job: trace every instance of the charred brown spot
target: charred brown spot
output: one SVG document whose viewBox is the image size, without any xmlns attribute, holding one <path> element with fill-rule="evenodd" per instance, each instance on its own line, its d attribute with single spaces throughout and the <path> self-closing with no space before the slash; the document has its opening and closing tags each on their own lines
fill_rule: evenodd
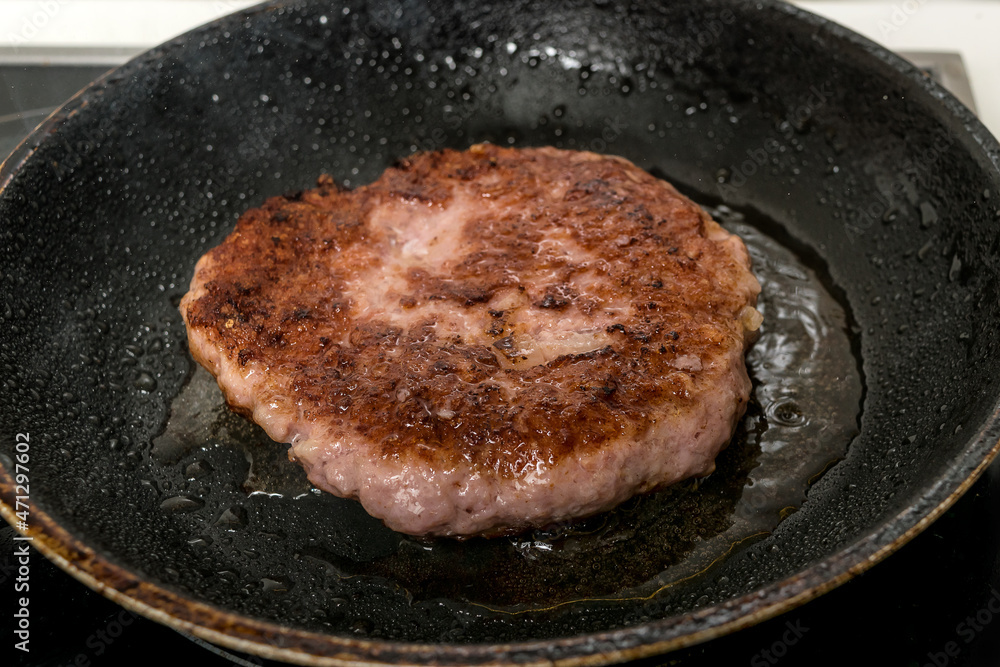
<svg viewBox="0 0 1000 667">
<path fill-rule="evenodd" d="M 510 352 L 514 349 L 514 345 L 513 336 L 507 336 L 498 340 L 493 343 L 493 347 L 494 347 L 506 353 Z"/>
<path fill-rule="evenodd" d="M 542 299 L 534 305 L 540 308 L 560 310 L 565 308 L 571 303 L 572 299 L 575 295 L 570 288 L 563 286 L 557 287 L 548 287 Z"/>
<path fill-rule="evenodd" d="M 436 373 L 450 373 L 454 372 L 456 368 L 455 365 L 448 361 L 443 360 L 439 360 L 433 364 L 432 369 Z"/>
<path fill-rule="evenodd" d="M 618 389 L 618 383 L 612 378 L 608 378 L 605 383 L 596 388 L 598 395 L 605 399 L 610 398 Z"/>
<path fill-rule="evenodd" d="M 610 198 L 616 195 L 610 182 L 601 178 L 597 178 L 588 181 L 576 183 L 573 187 L 568 190 L 564 196 L 564 201 L 571 202 L 576 201 L 585 197 L 590 197 L 596 194 L 603 198 Z"/>
</svg>

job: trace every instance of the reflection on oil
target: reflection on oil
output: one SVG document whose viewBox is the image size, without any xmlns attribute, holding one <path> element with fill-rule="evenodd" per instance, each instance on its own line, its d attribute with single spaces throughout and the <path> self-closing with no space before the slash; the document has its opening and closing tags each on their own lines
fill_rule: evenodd
<svg viewBox="0 0 1000 667">
<path fill-rule="evenodd" d="M 630 500 L 610 513 L 509 538 L 456 540 L 422 540 L 397 534 L 341 499 L 313 492 L 302 470 L 287 460 L 287 447 L 270 441 L 259 428 L 227 410 L 212 376 L 199 369 L 173 404 L 166 431 L 154 441 L 152 457 L 165 468 L 218 485 L 224 475 L 238 475 L 243 491 L 265 503 L 301 499 L 292 506 L 324 530 L 332 526 L 356 539 L 320 540 L 304 534 L 292 540 L 296 554 L 322 566 L 332 582 L 347 577 L 374 577 L 404 588 L 413 600 L 446 599 L 513 611 L 552 606 L 582 599 L 644 597 L 693 578 L 738 546 L 763 536 L 803 502 L 809 484 L 844 452 L 856 434 L 863 388 L 844 309 L 824 286 L 824 279 L 786 247 L 761 231 L 767 224 L 749 225 L 742 215 L 722 206 L 710 211 L 718 221 L 745 240 L 763 289 L 759 307 L 765 317 L 760 336 L 746 359 L 755 390 L 746 415 L 712 475 Z M 209 460 L 221 448 L 242 450 L 249 467 L 217 471 Z"/>
<path fill-rule="evenodd" d="M 443 598 L 479 603 L 494 608 L 549 606 L 582 598 L 647 596 L 700 573 L 737 546 L 762 536 L 804 501 L 809 482 L 842 455 L 858 432 L 857 423 L 863 386 L 843 307 L 826 290 L 819 275 L 786 248 L 746 222 L 741 214 L 722 207 L 711 211 L 714 217 L 745 240 L 763 290 L 759 308 L 765 317 L 760 337 L 746 359 L 755 390 L 748 411 L 729 447 L 718 458 L 716 471 L 708 477 L 634 499 L 610 512 L 583 521 L 505 539 L 475 539 L 461 544 L 446 540 L 422 541 L 400 535 L 396 551 L 366 560 L 349 559 L 318 547 L 304 553 L 325 563 L 338 576 L 366 575 L 390 579 L 405 587 L 416 599 Z"/>
<path fill-rule="evenodd" d="M 150 455 L 160 465 L 169 465 L 185 460 L 184 477 L 190 479 L 205 477 L 212 472 L 212 466 L 203 458 L 189 459 L 192 452 L 218 444 L 241 449 L 249 466 L 240 487 L 248 494 L 261 494 L 294 497 L 310 492 L 312 488 L 300 467 L 287 459 L 287 446 L 272 441 L 262 429 L 228 409 L 224 403 L 216 379 L 199 365 L 195 370 L 182 390 L 171 404 L 171 412 L 165 430 L 153 440 Z"/>
</svg>

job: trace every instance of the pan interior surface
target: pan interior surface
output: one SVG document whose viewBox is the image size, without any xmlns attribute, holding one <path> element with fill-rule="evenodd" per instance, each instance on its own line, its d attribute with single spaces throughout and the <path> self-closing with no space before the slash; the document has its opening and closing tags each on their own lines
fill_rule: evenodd
<svg viewBox="0 0 1000 667">
<path fill-rule="evenodd" d="M 391 0 L 377 3 L 280 2 L 219 21 L 141 56 L 73 100 L 0 175 L 4 298 L 1 319 L 0 462 L 9 472 L 16 432 L 31 432 L 32 504 L 110 564 L 182 599 L 224 611 L 204 627 L 246 640 L 233 626 L 285 627 L 282 646 L 379 662 L 379 642 L 418 642 L 408 660 L 514 660 L 496 644 L 529 643 L 520 658 L 570 659 L 657 646 L 767 613 L 800 592 L 824 588 L 904 536 L 969 481 L 996 445 L 1000 234 L 1000 149 L 981 126 L 918 73 L 841 29 L 777 3 L 680 1 L 648 4 L 555 2 L 496 5 Z M 826 456 L 786 506 L 771 497 L 755 507 L 767 520 L 718 551 L 697 550 L 730 528 L 767 442 L 755 429 L 778 409 L 762 400 L 715 480 L 636 502 L 614 516 L 633 533 L 599 519 L 580 528 L 510 540 L 503 547 L 402 539 L 370 519 L 356 503 L 318 495 L 255 428 L 224 411 L 212 381 L 193 368 L 177 307 L 198 257 L 225 237 L 241 212 L 271 196 L 307 187 L 325 172 L 349 187 L 369 182 L 396 159 L 416 151 L 478 143 L 549 145 L 622 155 L 674 184 L 762 245 L 777 241 L 830 297 L 843 372 L 806 414 L 846 414 Z M 589 576 L 579 570 L 580 551 L 615 555 L 620 536 L 625 562 L 647 556 L 641 574 Z M 659 552 L 642 547 L 628 521 L 662 516 L 664 504 L 689 531 L 674 543 L 659 530 Z M 707 512 L 694 495 L 717 488 L 719 500 Z M 769 437 L 798 413 L 786 404 Z M 519 563 L 541 563 L 533 581 L 522 576 Z M 506 584 L 474 587 L 486 574 Z"/>
</svg>

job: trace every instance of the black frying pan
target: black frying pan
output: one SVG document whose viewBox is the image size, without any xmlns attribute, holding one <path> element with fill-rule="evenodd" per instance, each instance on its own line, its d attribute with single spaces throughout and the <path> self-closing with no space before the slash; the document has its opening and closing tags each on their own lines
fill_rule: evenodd
<svg viewBox="0 0 1000 667">
<path fill-rule="evenodd" d="M 0 181 L 3 282 L 0 413 L 3 513 L 16 524 L 18 432 L 30 434 L 27 535 L 64 569 L 131 609 L 214 641 L 263 655 L 302 662 L 607 662 L 669 650 L 752 624 L 817 596 L 877 562 L 920 531 L 967 489 L 997 450 L 998 222 L 1000 215 L 1000 147 L 964 107 L 903 61 L 827 22 L 778 3 L 715 2 L 511 4 L 493 7 L 431 2 L 352 3 L 279 2 L 212 24 L 141 56 L 74 98 L 4 164 Z M 604 522 L 654 529 L 619 532 L 621 589 L 585 574 L 609 543 L 587 541 L 605 525 L 529 539 L 533 561 L 546 563 L 536 544 L 559 544 L 562 581 L 526 588 L 524 553 L 491 543 L 431 544 L 402 540 L 368 518 L 354 503 L 312 494 L 254 429 L 224 412 L 210 391 L 199 393 L 176 306 L 198 256 L 223 238 L 240 212 L 270 196 L 306 186 L 324 171 L 351 185 L 373 179 L 392 160 L 416 150 L 484 141 L 593 148 L 624 155 L 710 205 L 724 203 L 805 262 L 840 305 L 864 389 L 854 436 L 832 465 L 766 534 L 749 535 L 687 576 L 657 580 L 654 565 L 683 566 L 691 549 L 669 553 L 669 545 L 708 539 L 707 523 L 724 533 L 760 457 L 751 435 L 770 415 L 758 414 L 727 452 L 726 475 L 630 505 Z M 626 574 L 639 571 L 658 583 L 650 590 Z M 663 517 L 696 517 L 672 532 Z M 649 549 L 648 533 L 666 536 Z"/>
</svg>

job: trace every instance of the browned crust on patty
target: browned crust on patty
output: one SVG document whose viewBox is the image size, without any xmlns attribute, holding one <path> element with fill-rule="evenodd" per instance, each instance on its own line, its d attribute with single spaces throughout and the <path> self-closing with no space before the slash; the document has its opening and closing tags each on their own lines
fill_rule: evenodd
<svg viewBox="0 0 1000 667">
<path fill-rule="evenodd" d="M 509 149 L 486 145 L 462 152 L 443 150 L 403 159 L 372 184 L 347 192 L 325 177 L 314 190 L 273 198 L 242 216 L 232 234 L 202 259 L 182 308 L 189 327 L 242 367 L 253 365 L 272 374 L 274 390 L 294 397 L 303 419 L 350 431 L 373 448 L 373 456 L 440 466 L 462 460 L 505 479 L 519 475 L 532 460 L 555 463 L 626 437 L 641 437 L 664 411 L 687 411 L 698 369 L 688 367 L 690 358 L 709 362 L 746 345 L 744 308 L 755 303 L 757 291 L 742 244 L 721 230 L 696 204 L 625 160 L 550 149 Z M 396 203 L 446 210 L 459 186 L 486 204 L 481 219 L 470 219 L 457 243 L 462 255 L 440 258 L 448 273 L 439 275 L 420 267 L 410 270 L 398 295 L 398 311 L 417 313 L 430 303 L 473 313 L 483 324 L 475 336 L 439 336 L 431 319 L 400 325 L 395 319 L 354 313 L 351 283 L 390 252 L 391 236 L 370 222 L 371 211 Z M 624 302 L 628 309 L 606 327 L 607 345 L 585 353 L 564 355 L 542 364 L 519 363 L 509 313 L 492 307 L 502 294 L 521 292 L 534 308 L 585 320 L 612 302 Z M 546 253 L 545 239 L 555 233 L 580 251 L 575 254 Z M 587 276 L 588 290 L 579 289 L 580 276 Z M 208 366 L 207 360 L 192 346 L 196 359 Z"/>
</svg>

